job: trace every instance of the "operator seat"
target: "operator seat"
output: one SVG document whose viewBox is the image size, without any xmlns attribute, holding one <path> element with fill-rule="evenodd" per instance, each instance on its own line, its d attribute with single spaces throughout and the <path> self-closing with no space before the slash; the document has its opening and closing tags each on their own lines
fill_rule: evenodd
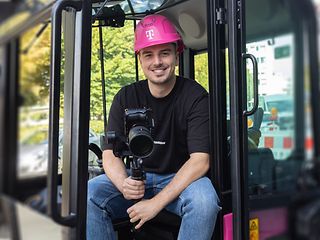
<svg viewBox="0 0 320 240">
<path fill-rule="evenodd" d="M 273 154 L 270 148 L 258 147 L 261 136 L 260 128 L 263 118 L 264 112 L 262 108 L 259 106 L 253 116 L 253 126 L 248 128 L 248 174 L 249 194 L 262 194 L 271 191 L 274 187 L 274 176 L 275 162 Z M 230 124 L 230 119 L 227 122 L 227 129 L 229 148 L 228 154 L 227 169 L 230 169 L 231 161 L 231 154 L 230 137 L 231 133 Z M 227 175 L 227 179 L 231 179 L 230 170 L 225 173 Z M 228 186 L 229 186 L 231 190 L 231 182 L 227 182 Z"/>
<path fill-rule="evenodd" d="M 262 147 L 258 147 L 261 136 L 260 128 L 263 118 L 264 111 L 260 106 L 256 111 L 253 116 L 253 126 L 248 129 L 248 174 L 249 194 L 261 194 L 271 192 L 273 188 L 273 184 L 275 163 L 274 157 L 271 149 Z"/>
<path fill-rule="evenodd" d="M 255 149 L 250 149 L 248 152 L 248 176 L 249 194 L 263 194 L 272 191 L 273 187 L 273 183 L 275 162 L 273 154 L 270 148 L 257 148 Z"/>
<path fill-rule="evenodd" d="M 132 231 L 132 225 L 129 220 L 129 218 L 117 219 L 113 223 L 114 230 L 118 232 L 118 240 L 127 240 L 131 239 L 140 240 L 172 240 L 177 239 L 178 234 L 181 222 L 181 218 L 175 214 L 172 213 L 164 209 L 155 217 L 149 221 L 145 223 L 140 231 Z M 92 178 L 101 174 L 104 174 L 102 163 L 102 151 L 95 143 L 89 143 L 89 149 L 97 155 L 97 160 L 98 166 L 89 166 L 89 178 Z"/>
</svg>

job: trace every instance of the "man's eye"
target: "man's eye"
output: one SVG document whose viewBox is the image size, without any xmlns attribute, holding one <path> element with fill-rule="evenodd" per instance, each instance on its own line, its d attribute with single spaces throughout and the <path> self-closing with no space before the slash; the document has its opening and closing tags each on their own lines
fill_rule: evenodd
<svg viewBox="0 0 320 240">
<path fill-rule="evenodd" d="M 169 54 L 169 52 L 162 52 L 163 57 L 164 56 L 168 56 Z"/>
</svg>

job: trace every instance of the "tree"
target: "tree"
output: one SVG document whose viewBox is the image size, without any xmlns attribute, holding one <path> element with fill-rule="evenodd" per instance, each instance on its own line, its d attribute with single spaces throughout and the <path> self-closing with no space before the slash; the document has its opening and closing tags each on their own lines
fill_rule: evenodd
<svg viewBox="0 0 320 240">
<path fill-rule="evenodd" d="M 208 92 L 208 54 L 206 53 L 198 55 L 195 56 L 195 80 L 198 81 Z"/>
<path fill-rule="evenodd" d="M 104 27 L 103 30 L 104 65 L 105 71 L 106 93 L 107 99 L 107 106 L 108 112 L 114 96 L 121 87 L 135 81 L 135 60 L 133 48 L 133 25 L 131 21 L 122 28 L 116 28 Z M 94 28 L 92 34 L 92 53 L 91 76 L 91 118 L 101 120 L 103 115 L 102 87 L 101 78 L 101 66 L 99 56 L 100 56 L 99 49 L 100 51 L 99 35 L 98 28 Z"/>
<path fill-rule="evenodd" d="M 50 72 L 50 26 L 37 38 L 34 37 L 39 29 L 39 27 L 34 28 L 24 34 L 21 39 L 20 50 L 21 61 L 20 81 L 19 79 L 20 92 L 23 97 L 24 101 L 24 106 L 41 105 L 48 104 L 49 96 Z"/>
</svg>

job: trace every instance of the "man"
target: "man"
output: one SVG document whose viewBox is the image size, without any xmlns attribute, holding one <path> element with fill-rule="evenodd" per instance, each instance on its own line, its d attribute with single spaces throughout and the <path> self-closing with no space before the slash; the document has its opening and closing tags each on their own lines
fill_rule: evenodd
<svg viewBox="0 0 320 240">
<path fill-rule="evenodd" d="M 114 98 L 109 117 L 108 130 L 124 133 L 124 110 L 132 108 L 151 108 L 155 124 L 153 133 L 154 143 L 154 149 L 150 156 L 143 159 L 143 164 L 146 175 L 146 181 L 137 181 L 128 176 L 128 172 L 122 160 L 113 154 L 112 145 L 107 145 L 107 149 L 103 153 L 103 164 L 106 175 L 99 176 L 89 181 L 88 190 L 88 204 L 87 235 L 88 239 L 116 239 L 111 220 L 119 218 L 129 217 L 132 223 L 137 223 L 134 228 L 139 229 L 146 222 L 154 217 L 163 209 L 167 210 L 181 216 L 182 220 L 178 238 L 182 240 L 193 239 L 211 239 L 217 215 L 220 208 L 217 203 L 218 198 L 210 180 L 205 175 L 209 168 L 209 153 L 208 94 L 196 81 L 175 76 L 175 68 L 178 64 L 180 54 L 183 50 L 183 42 L 175 28 L 168 19 L 160 15 L 150 15 L 141 20 L 137 26 L 135 33 L 135 51 L 138 55 L 141 66 L 147 80 L 137 82 L 122 88 Z M 144 198 L 138 202 L 133 201 Z"/>
</svg>

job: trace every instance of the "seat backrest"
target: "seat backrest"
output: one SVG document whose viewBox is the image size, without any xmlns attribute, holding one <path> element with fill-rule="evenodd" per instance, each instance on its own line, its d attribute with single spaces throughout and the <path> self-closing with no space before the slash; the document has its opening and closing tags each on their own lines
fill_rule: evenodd
<svg viewBox="0 0 320 240">
<path fill-rule="evenodd" d="M 248 153 L 248 173 L 249 193 L 253 194 L 269 192 L 273 190 L 275 160 L 271 149 L 267 148 L 257 148 L 255 149 L 250 149 Z"/>
</svg>

